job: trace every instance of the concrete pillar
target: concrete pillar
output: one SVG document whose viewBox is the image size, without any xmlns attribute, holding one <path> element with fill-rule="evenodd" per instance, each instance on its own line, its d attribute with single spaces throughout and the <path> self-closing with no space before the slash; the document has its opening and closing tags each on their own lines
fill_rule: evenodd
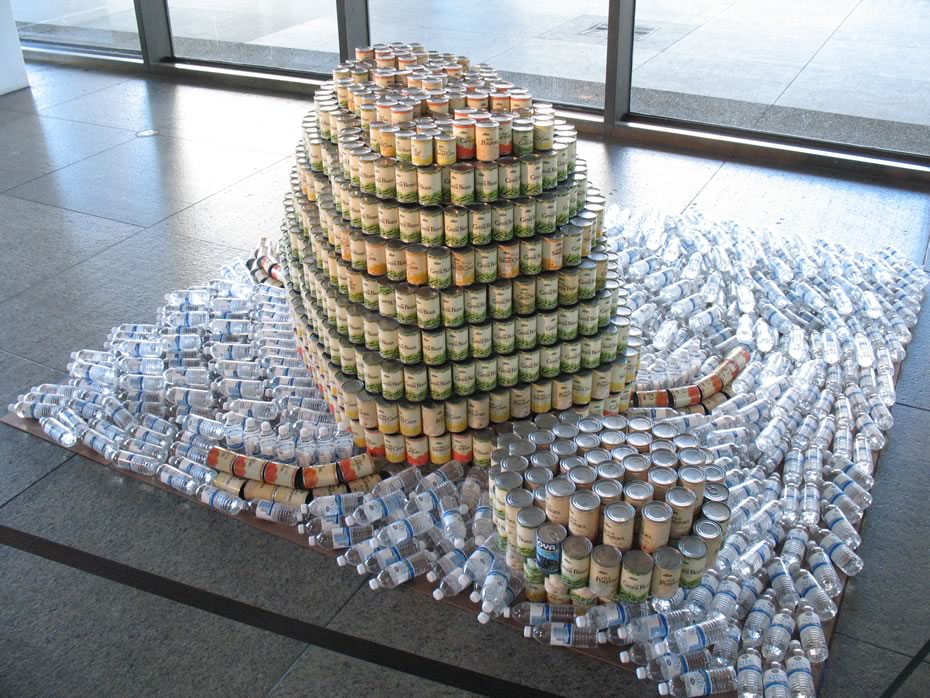
<svg viewBox="0 0 930 698">
<path fill-rule="evenodd" d="M 10 0 L 0 0 L 0 95 L 20 89 L 28 86 L 28 81 L 16 26 L 14 21 Z"/>
</svg>

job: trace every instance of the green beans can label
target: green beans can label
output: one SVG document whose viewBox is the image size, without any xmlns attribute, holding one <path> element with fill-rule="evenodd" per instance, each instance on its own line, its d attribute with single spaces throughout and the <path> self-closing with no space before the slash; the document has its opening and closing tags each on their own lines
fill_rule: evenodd
<svg viewBox="0 0 930 698">
<path fill-rule="evenodd" d="M 498 280 L 488 286 L 489 296 L 489 300 L 488 304 L 490 317 L 493 319 L 502 319 L 510 317 L 513 308 L 512 285 L 508 280 Z"/>
<path fill-rule="evenodd" d="M 562 226 L 567 224 L 571 215 L 571 202 L 572 192 L 568 187 L 560 186 L 555 190 L 556 198 L 556 219 L 557 225 Z"/>
<path fill-rule="evenodd" d="M 450 176 L 451 198 L 452 203 L 456 205 L 466 205 L 475 201 L 475 177 L 474 166 L 467 164 L 462 164 L 450 167 Z"/>
<path fill-rule="evenodd" d="M 545 273 L 536 277 L 536 308 L 539 310 L 553 310 L 558 306 L 559 298 L 559 276 L 555 273 Z"/>
<path fill-rule="evenodd" d="M 378 206 L 378 224 L 381 237 L 387 239 L 394 239 L 399 238 L 400 234 L 399 214 L 398 207 L 394 202 L 380 202 Z"/>
<path fill-rule="evenodd" d="M 477 390 L 485 392 L 493 390 L 497 387 L 497 361 L 495 357 L 491 356 L 486 358 L 475 360 L 475 368 L 476 386 Z"/>
<path fill-rule="evenodd" d="M 520 160 L 521 174 L 521 195 L 528 196 L 535 196 L 543 193 L 543 158 L 535 154 L 522 156 Z"/>
<path fill-rule="evenodd" d="M 450 398 L 453 392 L 452 369 L 451 364 L 446 363 L 438 366 L 429 366 L 428 371 L 429 389 L 430 397 L 434 400 L 446 400 Z"/>
<path fill-rule="evenodd" d="M 461 289 L 451 288 L 444 291 L 441 295 L 441 306 L 442 324 L 447 328 L 460 326 L 464 323 L 465 317 L 465 295 Z"/>
<path fill-rule="evenodd" d="M 531 349 L 518 352 L 519 362 L 519 378 L 520 382 L 532 382 L 538 380 L 540 372 L 540 349 Z"/>
<path fill-rule="evenodd" d="M 557 314 L 558 320 L 558 338 L 563 341 L 574 339 L 578 334 L 578 322 L 579 310 L 577 305 L 568 307 L 560 307 Z"/>
<path fill-rule="evenodd" d="M 510 354 L 502 354 L 497 357 L 497 382 L 499 386 L 506 387 L 513 387 L 518 383 L 519 377 L 519 358 L 518 354 L 512 353 Z"/>
<path fill-rule="evenodd" d="M 491 208 L 483 205 L 479 205 L 469 208 L 469 237 L 472 244 L 477 245 L 485 245 L 491 242 L 493 236 L 492 229 L 492 212 Z"/>
<path fill-rule="evenodd" d="M 532 237 L 535 233 L 536 229 L 536 207 L 535 202 L 531 199 L 517 199 L 514 203 L 514 232 L 517 237 L 524 238 Z"/>
<path fill-rule="evenodd" d="M 361 215 L 362 231 L 367 235 L 376 235 L 380 234 L 379 201 L 374 197 L 367 196 L 362 199 L 361 210 Z"/>
<path fill-rule="evenodd" d="M 575 373 L 581 368 L 581 347 L 579 342 L 575 341 L 562 342 L 559 346 L 560 354 L 560 367 L 562 372 L 569 373 Z"/>
<path fill-rule="evenodd" d="M 542 243 L 541 239 L 535 237 L 522 240 L 520 244 L 520 273 L 527 274 L 533 275 L 538 274 L 542 271 Z"/>
<path fill-rule="evenodd" d="M 417 296 L 414 287 L 407 284 L 398 285 L 394 292 L 396 315 L 397 321 L 404 325 L 415 325 L 417 322 Z"/>
<path fill-rule="evenodd" d="M 475 248 L 475 277 L 477 282 L 484 283 L 491 283 L 497 279 L 498 259 L 498 253 L 496 245 L 488 245 Z"/>
<path fill-rule="evenodd" d="M 599 310 L 599 303 L 596 301 L 587 301 L 579 304 L 578 321 L 578 332 L 583 335 L 588 336 L 596 334 L 598 330 Z"/>
<path fill-rule="evenodd" d="M 444 241 L 444 219 L 442 207 L 437 206 L 427 206 L 418 209 L 419 216 L 420 240 L 423 244 L 433 246 L 443 245 Z"/>
<path fill-rule="evenodd" d="M 516 349 L 530 349 L 535 347 L 537 343 L 537 321 L 535 316 L 528 315 L 526 316 L 517 316 L 515 320 L 515 335 L 514 340 Z"/>
<path fill-rule="evenodd" d="M 601 364 L 601 341 L 599 337 L 594 336 L 592 337 L 584 337 L 581 342 L 581 368 L 595 368 Z"/>
<path fill-rule="evenodd" d="M 540 375 L 547 378 L 553 378 L 559 375 L 561 368 L 561 350 L 559 346 L 549 346 L 547 347 L 540 347 L 539 351 L 540 359 Z"/>
<path fill-rule="evenodd" d="M 475 173 L 475 191 L 476 199 L 481 202 L 492 202 L 497 200 L 499 192 L 499 169 L 496 163 L 491 162 L 487 163 L 481 163 L 476 166 Z"/>
<path fill-rule="evenodd" d="M 484 322 L 487 318 L 487 291 L 485 286 L 474 286 L 465 289 L 465 317 L 467 322 L 472 323 Z"/>
<path fill-rule="evenodd" d="M 426 399 L 428 390 L 428 380 L 426 367 L 419 365 L 413 366 L 406 366 L 403 371 L 404 375 L 404 389 L 406 398 L 412 402 L 421 402 Z"/>
<path fill-rule="evenodd" d="M 418 203 L 418 195 L 417 168 L 411 165 L 407 165 L 404 163 L 399 163 L 395 168 L 395 182 L 396 198 L 399 203 Z"/>
<path fill-rule="evenodd" d="M 554 311 L 550 312 L 545 312 L 537 314 L 537 337 L 539 344 L 546 346 L 555 344 L 559 336 L 559 316 L 557 312 Z"/>
<path fill-rule="evenodd" d="M 475 362 L 470 360 L 452 364 L 452 368 L 453 388 L 456 395 L 465 396 L 473 394 L 475 390 L 476 380 L 476 375 Z"/>
<path fill-rule="evenodd" d="M 556 201 L 554 196 L 550 194 L 544 194 L 536 199 L 535 206 L 536 232 L 541 233 L 550 233 L 555 231 L 556 227 Z"/>
<path fill-rule="evenodd" d="M 447 358 L 445 331 L 441 330 L 423 332 L 421 335 L 423 359 L 426 364 L 430 366 L 434 366 L 444 363 Z"/>
<path fill-rule="evenodd" d="M 453 361 L 460 361 L 468 358 L 470 354 L 469 339 L 469 333 L 467 325 L 458 327 L 447 327 L 445 331 L 446 335 L 446 348 L 449 359 Z"/>
<path fill-rule="evenodd" d="M 445 243 L 447 246 L 456 248 L 463 247 L 468 244 L 469 232 L 469 210 L 463 207 L 453 206 L 449 206 L 444 209 L 444 223 Z"/>
<path fill-rule="evenodd" d="M 572 305 L 578 301 L 578 271 L 574 268 L 567 268 L 558 272 L 558 303 L 561 305 Z"/>
<path fill-rule="evenodd" d="M 399 356 L 402 363 L 406 365 L 420 363 L 422 360 L 422 351 L 420 337 L 420 333 L 418 329 L 409 327 L 402 327 L 398 332 L 398 340 Z"/>
<path fill-rule="evenodd" d="M 578 268 L 578 298 L 586 300 L 596 297 L 596 267 L 593 262 L 584 261 Z"/>
<path fill-rule="evenodd" d="M 498 162 L 498 171 L 499 193 L 502 198 L 511 199 L 520 196 L 521 190 L 521 175 L 520 164 L 518 160 L 511 158 L 506 158 Z"/>
<path fill-rule="evenodd" d="M 474 358 L 485 358 L 491 355 L 493 344 L 493 335 L 491 323 L 483 323 L 469 326 L 469 339 L 471 347 L 471 353 Z"/>
<path fill-rule="evenodd" d="M 383 158 L 375 162 L 375 190 L 376 196 L 380 199 L 392 199 L 396 197 L 396 184 L 394 164 L 393 158 Z"/>
<path fill-rule="evenodd" d="M 495 320 L 493 323 L 493 349 L 496 354 L 506 354 L 512 352 L 515 347 L 515 323 L 513 319 L 507 319 L 503 320 Z"/>
</svg>

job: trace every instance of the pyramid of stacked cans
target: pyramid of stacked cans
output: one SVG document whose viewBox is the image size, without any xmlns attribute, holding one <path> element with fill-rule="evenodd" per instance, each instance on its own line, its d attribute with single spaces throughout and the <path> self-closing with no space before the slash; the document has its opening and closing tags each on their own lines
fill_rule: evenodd
<svg viewBox="0 0 930 698">
<path fill-rule="evenodd" d="M 293 192 L 289 194 L 282 261 L 289 283 L 291 304 L 305 356 L 351 425 L 357 444 L 392 463 L 443 465 L 450 460 L 489 466 L 493 425 L 571 407 L 596 415 L 625 410 L 637 365 L 635 348 L 628 347 L 630 320 L 616 309 L 625 292 L 615 271 L 616 256 L 603 246 L 604 197 L 587 182 L 584 162 L 577 159 L 575 129 L 554 117 L 551 105 L 534 103 L 526 91 L 506 82 L 488 65 L 471 66 L 466 58 L 428 51 L 419 45 L 396 44 L 357 50 L 357 60 L 335 68 L 333 80 L 316 91 L 313 110 L 304 121 Z"/>
</svg>

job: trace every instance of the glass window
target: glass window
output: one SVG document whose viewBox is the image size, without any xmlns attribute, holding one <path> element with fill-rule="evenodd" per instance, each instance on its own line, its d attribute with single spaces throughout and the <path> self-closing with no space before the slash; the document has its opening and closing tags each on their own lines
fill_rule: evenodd
<svg viewBox="0 0 930 698">
<path fill-rule="evenodd" d="M 586 0 L 567 2 L 560 0 L 471 0 L 466 3 L 443 3 L 432 0 L 369 0 L 370 31 L 372 43 L 417 42 L 424 44 L 428 49 L 468 56 L 473 63 L 488 63 L 494 66 L 505 79 L 530 90 L 534 98 L 583 107 L 603 109 L 606 59 L 608 0 Z"/>
<path fill-rule="evenodd" d="M 22 40 L 70 45 L 74 46 L 104 48 L 137 52 L 141 50 L 133 0 L 12 0 L 12 11 Z"/>
<path fill-rule="evenodd" d="M 177 57 L 298 71 L 328 74 L 339 61 L 338 33 L 335 1 L 331 0 L 167 0 L 174 50 Z"/>
<path fill-rule="evenodd" d="M 631 110 L 639 113 L 930 156 L 930 4 L 920 0 L 825 0 L 814 2 L 806 0 L 701 0 L 687 4 L 674 0 L 638 0 L 636 10 Z"/>
</svg>

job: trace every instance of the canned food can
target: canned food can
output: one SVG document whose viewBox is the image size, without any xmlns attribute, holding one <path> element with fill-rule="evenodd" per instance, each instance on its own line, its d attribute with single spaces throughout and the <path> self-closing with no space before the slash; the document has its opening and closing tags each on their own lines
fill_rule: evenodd
<svg viewBox="0 0 930 698">
<path fill-rule="evenodd" d="M 573 535 L 585 537 L 592 541 L 596 541 L 599 531 L 600 505 L 600 498 L 592 492 L 586 490 L 577 492 L 570 497 L 568 530 Z"/>
<path fill-rule="evenodd" d="M 590 558 L 593 546 L 590 540 L 581 536 L 570 535 L 563 540 L 560 569 L 560 576 L 562 580 L 569 589 L 577 589 L 587 586 L 589 578 L 590 566 Z"/>
<path fill-rule="evenodd" d="M 705 565 L 705 569 L 710 569 L 714 566 L 723 538 L 723 533 L 721 527 L 715 522 L 706 519 L 702 519 L 694 523 L 693 530 L 694 536 L 703 541 L 707 547 L 707 553 Z"/>
<path fill-rule="evenodd" d="M 696 496 L 692 491 L 684 487 L 671 487 L 666 494 L 666 502 L 671 506 L 673 513 L 670 532 L 670 539 L 676 540 L 688 535 L 691 531 L 694 510 L 696 502 Z"/>
<path fill-rule="evenodd" d="M 668 543 L 671 524 L 672 510 L 670 506 L 663 502 L 653 501 L 645 504 L 642 511 L 642 524 L 639 534 L 639 548 L 648 553 L 653 553 Z"/>
<path fill-rule="evenodd" d="M 649 554 L 640 550 L 631 550 L 623 555 L 619 586 L 617 596 L 620 601 L 631 603 L 643 601 L 649 596 L 653 571 L 653 559 Z"/>
<path fill-rule="evenodd" d="M 452 284 L 453 278 L 453 268 L 452 255 L 448 249 L 444 248 L 430 248 L 427 252 L 427 268 L 428 282 L 429 286 L 435 289 L 443 289 L 448 287 Z M 436 322 L 438 327 L 439 320 L 439 316 L 437 312 Z M 439 303 L 437 298 L 436 305 Z"/>
<path fill-rule="evenodd" d="M 603 600 L 607 600 L 614 596 L 618 591 L 622 556 L 620 551 L 611 545 L 599 545 L 592 550 L 591 557 L 588 587 L 598 597 Z"/>
<path fill-rule="evenodd" d="M 437 329 L 440 325 L 440 318 L 441 310 L 439 293 L 435 288 L 423 287 L 416 291 L 416 307 L 417 325 L 422 329 Z"/>
<path fill-rule="evenodd" d="M 659 549 L 653 554 L 654 566 L 651 587 L 651 593 L 654 598 L 667 599 L 674 597 L 680 586 L 680 580 L 683 563 L 683 557 L 679 551 L 674 548 L 665 546 Z"/>
<path fill-rule="evenodd" d="M 565 526 L 569 525 L 570 515 L 570 500 L 576 489 L 575 484 L 564 478 L 557 478 L 550 481 L 546 486 L 546 506 L 545 510 L 549 521 Z"/>
<path fill-rule="evenodd" d="M 467 325 L 458 327 L 447 327 L 445 331 L 447 352 L 448 358 L 453 361 L 461 361 L 467 359 L 470 353 L 469 342 L 469 333 Z"/>
<path fill-rule="evenodd" d="M 427 369 L 424 365 L 415 365 L 413 366 L 404 366 L 403 370 L 404 380 L 404 393 L 406 398 L 412 402 L 423 402 L 427 397 L 429 383 Z"/>
<path fill-rule="evenodd" d="M 535 557 L 538 568 L 546 575 L 558 575 L 561 569 L 561 553 L 562 545 L 568 535 L 564 526 L 554 522 L 548 522 L 540 525 L 536 532 L 536 544 Z"/>
<path fill-rule="evenodd" d="M 537 551 L 537 533 L 539 529 L 546 521 L 546 516 L 544 511 L 534 506 L 528 506 L 517 512 L 516 527 L 516 549 L 519 555 L 526 558 L 535 558 Z"/>
<path fill-rule="evenodd" d="M 475 202 L 475 169 L 473 164 L 462 162 L 449 166 L 450 178 L 451 202 L 455 205 L 466 205 Z"/>
<path fill-rule="evenodd" d="M 679 540 L 677 546 L 683 557 L 683 561 L 680 585 L 685 588 L 692 589 L 699 585 L 706 567 L 707 549 L 706 543 L 696 536 L 685 536 Z"/>
</svg>

